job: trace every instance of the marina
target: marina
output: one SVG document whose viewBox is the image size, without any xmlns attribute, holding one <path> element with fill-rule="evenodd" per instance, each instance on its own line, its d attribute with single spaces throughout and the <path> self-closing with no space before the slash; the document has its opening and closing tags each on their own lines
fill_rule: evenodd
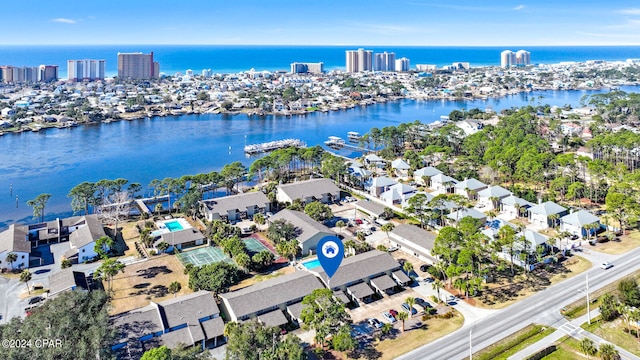
<svg viewBox="0 0 640 360">
<path fill-rule="evenodd" d="M 306 143 L 298 139 L 282 139 L 284 140 L 279 140 L 261 143 L 255 144 L 246 145 L 244 148 L 244 152 L 250 155 L 269 152 L 279 149 L 290 147 L 306 147 Z"/>
<path fill-rule="evenodd" d="M 360 141 L 361 137 L 360 133 L 353 131 L 349 131 L 347 134 L 347 138 L 349 142 L 356 143 L 357 143 Z"/>
<path fill-rule="evenodd" d="M 337 150 L 344 149 L 365 153 L 371 152 L 371 150 L 361 147 L 349 144 L 346 143 L 344 139 L 336 136 L 329 136 L 328 140 L 324 142 L 326 146 Z"/>
</svg>

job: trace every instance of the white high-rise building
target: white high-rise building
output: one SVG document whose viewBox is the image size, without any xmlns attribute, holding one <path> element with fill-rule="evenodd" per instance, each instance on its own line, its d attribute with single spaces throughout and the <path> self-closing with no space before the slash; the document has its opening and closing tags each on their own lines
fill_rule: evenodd
<svg viewBox="0 0 640 360">
<path fill-rule="evenodd" d="M 87 59 L 83 60 L 67 60 L 67 68 L 68 80 L 73 81 L 80 81 L 87 80 L 89 81 L 104 80 L 105 76 L 105 60 L 92 60 Z"/>
<path fill-rule="evenodd" d="M 410 62 L 408 58 L 404 57 L 401 58 L 396 60 L 395 61 L 395 71 L 398 72 L 406 72 L 410 70 Z"/>
<path fill-rule="evenodd" d="M 505 50 L 501 52 L 501 67 L 505 68 L 509 67 L 516 66 L 516 53 L 510 50 Z"/>
<path fill-rule="evenodd" d="M 373 51 L 367 50 L 361 48 L 357 50 L 346 50 L 346 72 L 356 72 L 373 71 Z"/>
<path fill-rule="evenodd" d="M 189 69 L 185 71 L 185 76 L 189 77 L 193 77 L 194 73 L 195 72 L 191 69 Z"/>
<path fill-rule="evenodd" d="M 206 78 L 207 78 L 211 77 L 212 73 L 212 70 L 210 69 L 203 69 L 202 72 L 202 76 Z"/>
<path fill-rule="evenodd" d="M 395 71 L 395 52 L 387 53 L 386 51 L 382 53 L 376 53 L 374 56 L 374 62 L 373 71 L 384 71 L 386 72 L 391 71 Z"/>
<path fill-rule="evenodd" d="M 324 62 L 312 63 L 307 63 L 295 62 L 290 65 L 292 75 L 293 74 L 304 73 L 320 74 L 324 72 Z"/>
<path fill-rule="evenodd" d="M 346 72 L 358 72 L 358 55 L 357 51 L 353 50 L 347 50 L 346 53 Z"/>
<path fill-rule="evenodd" d="M 515 53 L 516 61 L 516 65 L 521 66 L 531 65 L 530 64 L 531 59 L 530 56 L 530 52 L 529 52 L 525 50 L 520 50 Z"/>
</svg>

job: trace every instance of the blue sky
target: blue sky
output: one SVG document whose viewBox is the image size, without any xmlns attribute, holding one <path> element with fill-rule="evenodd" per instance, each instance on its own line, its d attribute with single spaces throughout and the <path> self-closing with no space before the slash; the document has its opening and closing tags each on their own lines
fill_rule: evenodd
<svg viewBox="0 0 640 360">
<path fill-rule="evenodd" d="M 313 1 L 291 0 L 221 0 L 207 1 L 132 0 L 86 1 L 12 0 L 2 2 L 3 16 L 0 25 L 0 45 L 58 44 L 232 44 L 317 45 L 385 45 L 470 46 L 561 45 L 640 45 L 640 1 L 552 0 L 499 0 L 495 1 L 477 0 L 440 1 L 416 0 L 317 0 Z"/>
</svg>

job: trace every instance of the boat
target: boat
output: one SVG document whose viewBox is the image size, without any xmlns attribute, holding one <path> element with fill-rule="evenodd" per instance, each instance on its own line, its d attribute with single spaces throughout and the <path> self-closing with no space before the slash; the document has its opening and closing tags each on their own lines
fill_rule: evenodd
<svg viewBox="0 0 640 360">
<path fill-rule="evenodd" d="M 306 143 L 305 143 L 299 139 L 282 139 L 284 140 L 279 140 L 262 143 L 246 145 L 244 148 L 244 152 L 249 155 L 268 152 L 273 151 L 279 149 L 290 147 L 296 147 L 300 148 L 302 147 L 306 147 Z"/>
<path fill-rule="evenodd" d="M 347 133 L 347 138 L 349 142 L 357 143 L 360 141 L 361 135 L 357 132 L 353 131 L 351 131 Z"/>
<path fill-rule="evenodd" d="M 338 149 L 344 147 L 345 143 L 345 140 L 339 137 L 335 136 L 329 136 L 328 140 L 324 142 L 326 146 Z"/>
</svg>

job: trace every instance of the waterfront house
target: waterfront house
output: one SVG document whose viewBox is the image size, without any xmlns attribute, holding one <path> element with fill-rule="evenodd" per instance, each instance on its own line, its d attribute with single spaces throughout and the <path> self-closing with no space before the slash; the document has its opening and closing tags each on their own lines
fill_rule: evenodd
<svg viewBox="0 0 640 360">
<path fill-rule="evenodd" d="M 431 178 L 436 175 L 441 174 L 443 172 L 434 167 L 428 166 L 415 171 L 413 176 L 416 182 L 425 186 L 431 187 Z"/>
<path fill-rule="evenodd" d="M 600 219 L 596 216 L 582 209 L 571 213 L 560 218 L 560 232 L 566 231 L 573 235 L 576 235 L 580 237 L 586 237 L 589 232 L 590 236 L 595 234 L 600 227 Z"/>
<path fill-rule="evenodd" d="M 285 326 L 289 321 L 299 322 L 302 309 L 301 301 L 306 296 L 311 294 L 313 290 L 323 288 L 322 284 L 316 276 L 305 271 L 298 271 L 293 273 L 262 281 L 239 290 L 220 294 L 222 314 L 230 321 L 242 322 L 252 319 L 256 319 L 268 326 Z"/>
<path fill-rule="evenodd" d="M 372 166 L 378 168 L 383 168 L 385 164 L 385 160 L 378 156 L 378 155 L 371 153 L 372 154 L 367 154 L 364 158 L 364 164 L 370 167 Z"/>
<path fill-rule="evenodd" d="M 371 301 L 374 294 L 377 292 L 382 295 L 393 289 L 395 286 L 407 284 L 412 281 L 403 271 L 400 264 L 388 253 L 377 250 L 373 250 L 343 259 L 342 264 L 331 278 L 331 282 L 321 267 L 313 268 L 308 270 L 318 276 L 327 288 L 333 289 L 335 297 L 344 299 L 347 294 L 347 301 L 354 301 L 360 303 L 366 303 Z"/>
<path fill-rule="evenodd" d="M 478 180 L 474 178 L 465 178 L 463 181 L 459 182 L 454 185 L 455 190 L 455 194 L 467 197 L 469 199 L 473 200 L 477 198 L 477 194 L 478 192 L 487 188 L 487 185 Z"/>
<path fill-rule="evenodd" d="M 317 243 L 325 236 L 334 236 L 337 234 L 324 225 L 317 222 L 307 215 L 305 213 L 293 210 L 286 209 L 277 213 L 269 218 L 269 222 L 273 222 L 277 220 L 284 220 L 291 223 L 295 226 L 297 235 L 296 238 L 298 241 L 303 255 L 307 255 L 316 250 Z"/>
<path fill-rule="evenodd" d="M 564 215 L 568 214 L 568 210 L 554 202 L 549 201 L 532 206 L 529 210 L 529 220 L 531 224 L 539 228 L 553 227 L 559 224 L 559 219 Z"/>
<path fill-rule="evenodd" d="M 373 177 L 368 180 L 365 184 L 365 190 L 373 196 L 378 197 L 384 192 L 388 190 L 389 188 L 398 183 L 392 179 L 385 176 L 379 176 L 377 177 Z"/>
<path fill-rule="evenodd" d="M 430 178 L 430 187 L 435 193 L 439 194 L 454 193 L 454 186 L 458 181 L 455 179 L 442 173 L 440 173 L 435 175 Z"/>
<path fill-rule="evenodd" d="M 483 208 L 485 211 L 494 209 L 499 210 L 501 205 L 501 200 L 508 197 L 512 195 L 510 191 L 500 186 L 492 186 L 477 192 L 477 199 L 478 199 L 476 207 L 479 208 Z"/>
<path fill-rule="evenodd" d="M 96 258 L 98 255 L 95 249 L 96 240 L 102 237 L 106 236 L 103 225 L 98 219 L 96 215 L 87 215 L 69 224 L 69 228 L 77 228 L 69 234 L 69 241 L 71 248 L 65 253 L 65 257 L 71 261 L 81 263 Z M 109 250 L 105 248 L 104 250 Z"/>
<path fill-rule="evenodd" d="M 85 273 L 77 271 L 73 271 L 70 267 L 66 269 L 63 269 L 54 273 L 48 277 L 49 281 L 49 290 L 48 297 L 53 297 L 65 291 L 89 291 L 89 285 Z"/>
<path fill-rule="evenodd" d="M 27 230 L 25 226 L 16 226 L 15 224 L 11 224 L 8 229 L 0 233 L 0 260 L 3 268 L 11 270 L 12 269 L 19 269 L 28 268 L 29 264 L 31 249 L 31 243 L 29 240 Z M 13 252 L 17 258 L 12 264 L 7 260 L 7 256 Z"/>
<path fill-rule="evenodd" d="M 257 191 L 223 197 L 210 199 L 199 201 L 199 206 L 200 212 L 208 221 L 219 220 L 233 222 L 248 218 L 252 218 L 257 213 L 265 213 L 271 211 L 271 203 L 263 192 Z"/>
<path fill-rule="evenodd" d="M 397 183 L 397 184 L 390 186 L 387 191 L 380 194 L 380 199 L 384 201 L 389 205 L 393 205 L 405 203 L 411 197 L 416 194 L 417 190 L 413 187 L 402 183 Z"/>
<path fill-rule="evenodd" d="M 402 251 L 411 256 L 415 256 L 421 260 L 431 264 L 435 264 L 436 260 L 431 253 L 435 241 L 436 235 L 429 231 L 424 230 L 414 225 L 408 225 L 404 224 L 396 226 L 390 233 L 389 240 L 392 246 L 397 246 Z"/>
<path fill-rule="evenodd" d="M 401 177 L 407 177 L 410 169 L 411 168 L 409 164 L 407 163 L 402 159 L 396 159 L 391 162 L 391 167 L 395 172 L 396 176 Z"/>
<path fill-rule="evenodd" d="M 224 324 L 213 294 L 208 291 L 199 291 L 194 293 L 177 297 L 157 303 L 151 301 L 148 306 L 120 314 L 111 317 L 111 326 L 116 330 L 116 338 L 111 347 L 118 355 L 139 358 L 146 350 L 164 345 L 170 348 L 176 348 L 180 346 L 198 346 L 202 348 L 219 346 L 224 340 Z"/>
<path fill-rule="evenodd" d="M 297 182 L 289 184 L 278 185 L 276 192 L 276 200 L 281 203 L 291 203 L 296 199 L 302 200 L 303 204 L 307 204 L 313 201 L 318 201 L 326 204 L 331 203 L 340 199 L 340 190 L 331 180 L 323 178 Z"/>
</svg>

